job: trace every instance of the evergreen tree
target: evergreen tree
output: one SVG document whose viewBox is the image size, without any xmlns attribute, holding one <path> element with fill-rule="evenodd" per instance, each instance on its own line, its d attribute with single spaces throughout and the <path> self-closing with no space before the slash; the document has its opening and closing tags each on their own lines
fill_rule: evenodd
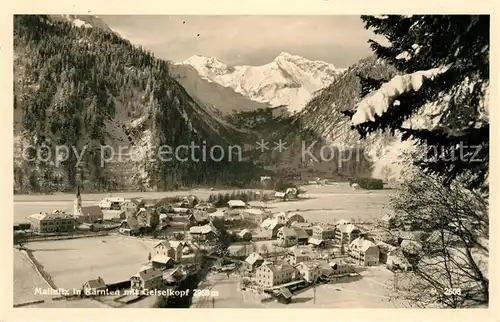
<svg viewBox="0 0 500 322">
<path fill-rule="evenodd" d="M 417 15 L 409 16 L 390 15 L 386 16 L 361 16 L 366 28 L 372 29 L 375 34 L 383 36 L 389 41 L 389 45 L 384 45 L 370 39 L 371 47 L 375 54 L 397 68 L 402 75 L 446 66 L 445 70 L 432 79 L 425 79 L 418 90 L 400 94 L 383 115 L 376 115 L 374 121 L 368 120 L 353 126 L 363 136 L 379 130 L 402 134 L 402 140 L 415 139 L 425 151 L 425 157 L 419 159 L 415 162 L 427 172 L 443 176 L 445 185 L 449 185 L 456 177 L 465 177 L 469 188 L 487 188 L 489 157 L 489 122 L 484 115 L 488 113 L 485 101 L 486 89 L 489 84 L 489 35 L 490 23 L 488 15 Z M 437 126 L 430 129 L 412 129 L 402 124 L 413 115 L 422 111 L 427 103 L 435 103 L 443 108 Z M 363 94 L 367 94 L 380 87 L 385 80 L 381 80 L 362 78 Z M 347 112 L 351 117 L 354 112 Z M 441 153 L 436 157 L 436 151 Z"/>
</svg>

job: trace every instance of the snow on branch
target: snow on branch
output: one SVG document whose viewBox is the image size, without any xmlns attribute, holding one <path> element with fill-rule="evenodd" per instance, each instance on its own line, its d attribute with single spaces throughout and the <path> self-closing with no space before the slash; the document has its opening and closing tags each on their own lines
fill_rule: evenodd
<svg viewBox="0 0 500 322">
<path fill-rule="evenodd" d="M 410 74 L 394 76 L 389 82 L 385 83 L 377 90 L 362 100 L 358 105 L 357 109 L 352 118 L 351 121 L 353 125 L 358 125 L 367 122 L 375 122 L 375 115 L 382 116 L 400 95 L 414 91 L 418 91 L 421 87 L 425 79 L 433 79 L 439 74 L 443 73 L 448 70 L 448 66 L 442 68 L 436 68 L 424 71 L 418 71 Z"/>
</svg>

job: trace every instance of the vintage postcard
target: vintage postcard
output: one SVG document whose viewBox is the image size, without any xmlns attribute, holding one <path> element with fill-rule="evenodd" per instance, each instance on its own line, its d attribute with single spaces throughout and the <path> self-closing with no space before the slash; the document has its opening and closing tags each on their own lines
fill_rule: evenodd
<svg viewBox="0 0 500 322">
<path fill-rule="evenodd" d="M 87 308 L 122 309 L 129 308 L 166 309 L 282 309 L 410 309 L 463 312 L 487 312 L 492 305 L 490 233 L 498 232 L 490 221 L 490 98 L 492 19 L 488 12 L 448 14 L 319 13 L 314 15 L 286 14 L 215 14 L 163 13 L 163 8 L 154 14 L 125 14 L 109 11 L 12 12 L 12 97 L 13 133 L 13 186 L 6 180 L 4 194 L 13 190 L 13 236 L 7 252 L 13 252 L 12 312 L 34 309 Z"/>
</svg>

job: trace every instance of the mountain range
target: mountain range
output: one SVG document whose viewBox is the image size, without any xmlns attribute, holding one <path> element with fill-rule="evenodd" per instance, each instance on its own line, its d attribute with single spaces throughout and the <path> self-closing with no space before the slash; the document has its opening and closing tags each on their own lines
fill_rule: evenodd
<svg viewBox="0 0 500 322">
<path fill-rule="evenodd" d="M 89 190 L 166 189 L 195 184 L 226 185 L 247 185 L 263 174 L 295 173 L 304 171 L 343 176 L 371 176 L 376 168 L 383 169 L 384 165 L 375 165 L 372 161 L 344 160 L 342 164 L 331 162 L 308 162 L 301 157 L 302 144 L 306 141 L 316 141 L 322 143 L 313 149 L 314 153 L 320 152 L 321 144 L 333 145 L 339 155 L 355 146 L 361 150 L 384 149 L 395 141 L 382 135 L 374 137 L 371 141 L 361 142 L 341 111 L 352 108 L 361 96 L 361 86 L 356 75 L 364 73 L 376 78 L 387 78 L 396 73 L 392 67 L 373 57 L 365 59 L 344 70 L 326 62 L 314 61 L 287 53 L 281 53 L 273 61 L 261 66 L 229 66 L 212 57 L 193 56 L 182 62 L 165 61 L 125 40 L 95 16 L 66 15 L 62 16 L 16 16 L 14 28 L 14 80 L 15 192 L 42 192 L 71 189 L 78 183 Z M 49 162 L 27 162 L 19 157 L 25 145 L 52 144 L 99 148 L 103 146 L 140 148 L 148 152 L 161 145 L 178 146 L 192 141 L 209 145 L 239 145 L 245 148 L 243 162 L 157 162 L 145 157 L 132 158 L 130 153 L 124 153 L 124 160 L 101 167 L 102 151 L 87 154 L 80 165 L 71 157 L 58 168 Z M 255 151 L 255 143 L 261 139 L 271 142 L 281 140 L 288 142 L 288 149 L 282 153 L 271 150 L 261 154 Z"/>
<path fill-rule="evenodd" d="M 266 104 L 271 107 L 286 106 L 287 110 L 293 114 L 301 110 L 307 103 L 315 92 L 331 84 L 344 70 L 324 61 L 312 61 L 297 55 L 281 52 L 273 61 L 261 66 L 230 66 L 221 62 L 217 58 L 195 55 L 182 62 L 174 65 L 188 65 L 193 67 L 203 79 L 232 89 L 236 92 L 256 102 Z"/>
</svg>

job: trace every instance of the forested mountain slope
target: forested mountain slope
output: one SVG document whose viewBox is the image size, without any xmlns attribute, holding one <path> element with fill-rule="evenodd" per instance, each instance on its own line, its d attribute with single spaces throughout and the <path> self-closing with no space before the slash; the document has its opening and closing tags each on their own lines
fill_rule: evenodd
<svg viewBox="0 0 500 322">
<path fill-rule="evenodd" d="M 164 189 L 192 183 L 216 183 L 230 181 L 241 168 L 246 168 L 246 164 L 239 162 L 216 162 L 209 159 L 205 162 L 175 161 L 162 162 L 155 156 L 130 158 L 129 148 L 135 147 L 142 151 L 157 151 L 159 146 L 166 145 L 174 148 L 184 144 L 207 142 L 205 146 L 237 144 L 243 133 L 218 117 L 208 108 L 191 97 L 170 75 L 168 63 L 155 57 L 150 53 L 133 45 L 109 30 L 87 24 L 79 26 L 66 19 L 54 19 L 48 16 L 20 15 L 14 18 L 14 82 L 15 190 L 19 192 L 45 192 L 73 189 L 77 182 L 89 190 L 144 189 L 148 187 Z M 53 148 L 58 145 L 74 147 L 79 153 L 85 148 L 81 163 L 73 152 L 59 165 L 49 161 L 26 161 L 21 152 L 29 145 L 40 147 L 44 144 Z M 113 146 L 116 155 L 121 146 L 123 157 L 116 156 L 102 167 L 103 160 L 101 152 L 105 145 Z M 240 173 L 238 180 L 245 180 Z"/>
</svg>

